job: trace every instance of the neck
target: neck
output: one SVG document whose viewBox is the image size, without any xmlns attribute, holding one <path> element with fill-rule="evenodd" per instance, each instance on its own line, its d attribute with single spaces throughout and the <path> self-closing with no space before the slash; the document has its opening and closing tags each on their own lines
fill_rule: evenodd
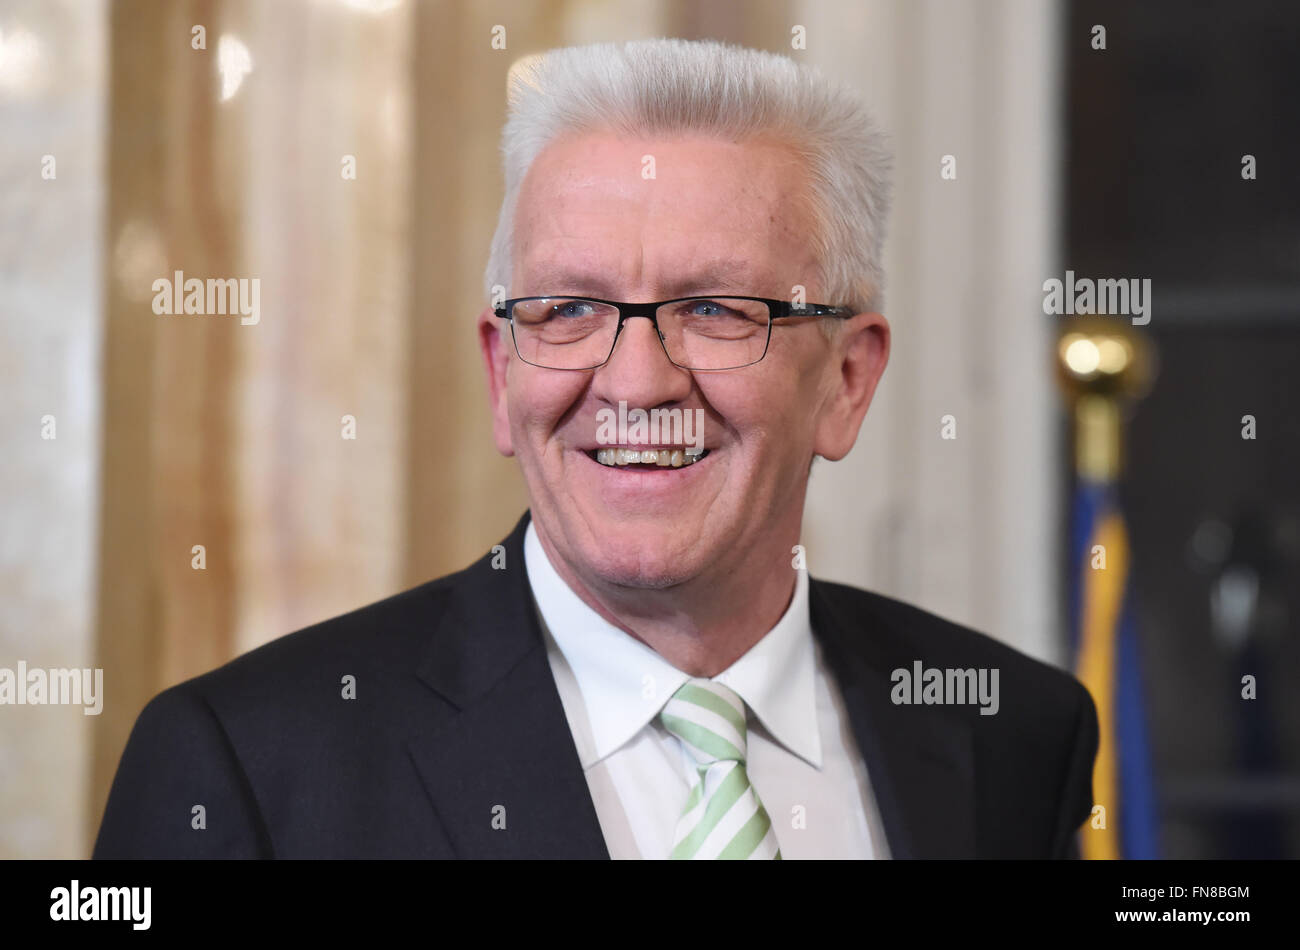
<svg viewBox="0 0 1300 950">
<path fill-rule="evenodd" d="M 782 618 L 792 599 L 797 579 L 788 556 L 782 555 L 762 564 L 754 558 L 747 559 L 744 570 L 722 569 L 664 589 L 631 588 L 607 583 L 597 578 L 584 579 L 558 553 L 538 527 L 537 537 L 554 569 L 575 594 L 604 619 L 654 650 L 674 667 L 694 677 L 713 677 L 725 670 L 748 651 Z M 762 544 L 750 550 L 790 551 L 798 536 L 797 528 L 784 544 Z"/>
</svg>

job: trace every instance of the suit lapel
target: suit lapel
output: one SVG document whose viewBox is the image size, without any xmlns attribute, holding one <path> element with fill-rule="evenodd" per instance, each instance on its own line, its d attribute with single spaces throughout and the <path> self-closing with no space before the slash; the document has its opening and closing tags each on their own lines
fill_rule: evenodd
<svg viewBox="0 0 1300 950">
<path fill-rule="evenodd" d="M 969 724 L 937 707 L 892 704 L 890 671 L 899 667 L 910 668 L 915 656 L 902 657 L 897 650 L 906 648 L 906 631 L 892 631 L 880 615 L 850 618 L 838 607 L 833 589 L 814 579 L 810 586 L 812 625 L 841 690 L 881 816 L 892 858 L 975 857 L 975 826 L 973 749 Z"/>
<path fill-rule="evenodd" d="M 523 541 L 527 514 L 505 542 L 506 569 L 493 570 L 490 556 L 469 567 L 451 589 L 451 602 L 436 628 L 418 677 L 455 708 L 451 716 L 434 729 L 411 740 L 409 748 L 432 803 L 457 856 L 472 858 L 609 858 L 609 854 L 547 658 L 524 568 Z"/>
</svg>

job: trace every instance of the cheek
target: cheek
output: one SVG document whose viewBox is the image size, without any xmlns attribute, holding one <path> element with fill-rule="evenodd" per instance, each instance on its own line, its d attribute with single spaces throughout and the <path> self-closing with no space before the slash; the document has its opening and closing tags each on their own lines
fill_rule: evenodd
<svg viewBox="0 0 1300 950">
<path fill-rule="evenodd" d="M 574 405 L 582 396 L 585 381 L 576 374 L 556 374 L 515 364 L 507 382 L 507 401 L 511 432 L 516 439 L 534 443 L 551 436 Z"/>
<path fill-rule="evenodd" d="M 805 409 L 815 379 L 800 368 L 771 361 L 770 356 L 751 371 L 728 378 L 721 375 L 701 384 L 701 391 L 720 418 L 722 423 L 743 441 L 752 438 L 769 453 L 774 449 L 781 450 L 777 443 L 797 441 L 808 434 L 797 431 L 807 414 Z"/>
<path fill-rule="evenodd" d="M 746 469 L 752 466 L 759 470 L 759 475 L 783 484 L 788 474 L 799 478 L 806 467 L 816 435 L 816 410 L 821 373 L 817 367 L 801 363 L 797 366 L 777 363 L 762 373 L 755 373 L 750 377 L 715 381 L 704 394 L 720 418 L 716 424 L 728 428 L 726 438 L 736 440 L 741 451 L 739 460 Z"/>
</svg>

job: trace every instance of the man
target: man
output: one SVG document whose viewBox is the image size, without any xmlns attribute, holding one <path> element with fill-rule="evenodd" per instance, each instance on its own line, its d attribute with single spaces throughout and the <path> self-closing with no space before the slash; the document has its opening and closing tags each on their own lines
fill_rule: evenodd
<svg viewBox="0 0 1300 950">
<path fill-rule="evenodd" d="M 798 563 L 802 508 L 813 459 L 838 460 L 851 450 L 889 355 L 890 327 L 879 311 L 888 160 L 878 135 L 854 98 L 785 58 L 708 43 L 657 41 L 561 50 L 523 63 L 512 73 L 511 110 L 503 141 L 507 187 L 486 280 L 492 303 L 478 318 L 497 448 L 520 460 L 531 508 L 505 542 L 469 569 L 269 644 L 216 671 L 162 693 L 142 713 L 122 759 L 96 847 L 96 856 L 798 858 L 803 857 L 1062 857 L 1073 853 L 1074 834 L 1089 813 L 1098 725 L 1088 693 L 1073 679 L 974 632 L 881 596 L 809 578 Z"/>
</svg>

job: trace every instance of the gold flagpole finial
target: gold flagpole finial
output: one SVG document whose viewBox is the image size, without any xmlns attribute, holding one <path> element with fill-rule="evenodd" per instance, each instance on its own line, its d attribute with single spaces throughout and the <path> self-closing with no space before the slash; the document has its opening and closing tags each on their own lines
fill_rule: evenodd
<svg viewBox="0 0 1300 950">
<path fill-rule="evenodd" d="M 1125 404 L 1140 398 L 1149 390 L 1154 374 L 1154 358 L 1147 340 L 1120 317 L 1095 316 L 1073 317 L 1063 328 L 1056 347 L 1058 378 L 1072 406 L 1075 419 L 1076 466 L 1079 477 L 1092 481 L 1112 481 L 1118 477 L 1121 465 L 1121 414 Z"/>
</svg>

